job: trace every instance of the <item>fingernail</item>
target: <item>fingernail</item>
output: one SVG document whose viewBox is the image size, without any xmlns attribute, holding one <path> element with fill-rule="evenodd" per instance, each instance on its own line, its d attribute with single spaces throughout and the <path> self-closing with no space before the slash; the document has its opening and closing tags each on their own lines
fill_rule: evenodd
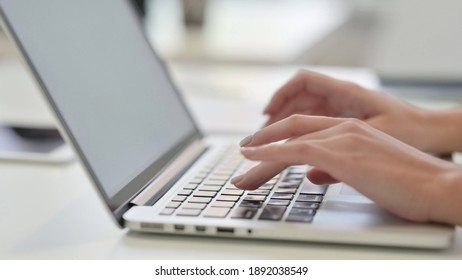
<svg viewBox="0 0 462 280">
<path fill-rule="evenodd" d="M 231 184 L 236 184 L 240 182 L 244 177 L 244 175 L 241 175 L 237 176 L 231 179 Z"/>
<path fill-rule="evenodd" d="M 241 147 L 249 145 L 252 141 L 253 137 L 253 135 L 252 135 L 245 137 L 242 141 L 241 139 L 240 145 Z"/>
</svg>

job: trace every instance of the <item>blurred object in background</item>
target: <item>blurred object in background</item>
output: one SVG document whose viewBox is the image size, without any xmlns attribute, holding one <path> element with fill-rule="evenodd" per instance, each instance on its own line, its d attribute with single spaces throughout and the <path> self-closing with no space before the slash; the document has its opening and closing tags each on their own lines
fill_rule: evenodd
<svg viewBox="0 0 462 280">
<path fill-rule="evenodd" d="M 459 32 L 462 28 L 462 1 L 458 0 L 404 0 L 400 1 L 386 1 L 387 5 L 382 5 L 380 24 L 374 44 L 370 64 L 379 74 L 382 78 L 391 81 L 422 82 L 426 84 L 443 83 L 456 83 L 462 86 L 462 37 Z"/>
<path fill-rule="evenodd" d="M 284 1 L 252 0 L 220 0 L 208 1 L 152 0 L 145 4 L 148 12 L 146 24 L 148 36 L 156 49 L 166 60 L 179 61 L 192 61 L 212 63 L 297 63 L 298 58 L 308 46 L 313 44 L 343 24 L 349 13 L 348 5 L 345 1 L 337 0 L 288 0 Z"/>
<path fill-rule="evenodd" d="M 184 21 L 187 27 L 188 26 L 202 26 L 204 19 L 207 0 L 182 0 L 183 11 L 184 15 Z"/>
</svg>

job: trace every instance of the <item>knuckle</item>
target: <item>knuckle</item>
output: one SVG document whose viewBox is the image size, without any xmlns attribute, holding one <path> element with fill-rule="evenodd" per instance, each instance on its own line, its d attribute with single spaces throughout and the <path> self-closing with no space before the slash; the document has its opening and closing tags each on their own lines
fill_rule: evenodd
<svg viewBox="0 0 462 280">
<path fill-rule="evenodd" d="M 348 118 L 350 119 L 346 119 L 342 124 L 342 128 L 348 133 L 360 133 L 364 128 L 364 122 L 358 119 L 352 118 Z"/>
<path fill-rule="evenodd" d="M 291 137 L 299 136 L 300 132 L 301 131 L 302 131 L 306 121 L 306 116 L 301 114 L 295 114 L 288 117 L 288 125 L 290 136 Z"/>
<path fill-rule="evenodd" d="M 291 115 L 288 119 L 289 126 L 292 128 L 296 128 L 301 126 L 303 123 L 305 118 L 306 117 L 300 114 L 293 114 L 295 115 Z"/>
</svg>

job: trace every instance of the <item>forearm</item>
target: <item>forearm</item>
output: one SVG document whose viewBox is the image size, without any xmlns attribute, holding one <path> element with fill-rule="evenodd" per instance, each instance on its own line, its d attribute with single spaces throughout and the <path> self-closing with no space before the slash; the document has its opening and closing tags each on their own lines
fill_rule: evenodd
<svg viewBox="0 0 462 280">
<path fill-rule="evenodd" d="M 462 109 L 451 109 L 453 110 L 441 111 L 426 111 L 424 119 L 426 130 L 425 136 L 421 139 L 423 143 L 422 146 L 423 150 L 436 153 L 450 153 L 456 151 L 462 151 Z"/>
</svg>

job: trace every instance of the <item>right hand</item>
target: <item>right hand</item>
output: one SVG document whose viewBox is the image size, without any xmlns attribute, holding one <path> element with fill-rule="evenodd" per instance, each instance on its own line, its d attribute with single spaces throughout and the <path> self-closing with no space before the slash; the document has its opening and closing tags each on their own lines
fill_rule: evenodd
<svg viewBox="0 0 462 280">
<path fill-rule="evenodd" d="M 421 222 L 431 221 L 462 225 L 462 206 L 460 202 L 462 197 L 462 167 L 426 154 L 356 119 L 320 117 L 295 115 L 261 129 L 243 141 L 241 152 L 247 159 L 260 162 L 240 176 L 233 178 L 231 182 L 239 189 L 254 190 L 287 167 L 293 165 L 308 165 L 312 167 L 307 174 L 309 180 L 317 184 L 344 182 L 389 211 L 404 218 Z M 281 143 L 282 139 L 288 141 Z"/>
<path fill-rule="evenodd" d="M 429 138 L 425 136 L 427 130 L 425 122 L 427 111 L 412 106 L 391 96 L 363 88 L 353 83 L 342 81 L 309 71 L 301 71 L 290 80 L 276 92 L 263 112 L 269 116 L 266 126 L 295 114 L 313 115 L 335 117 L 344 117 L 361 119 L 370 125 L 404 142 L 424 151 L 433 152 L 430 144 L 425 141 Z"/>
</svg>

